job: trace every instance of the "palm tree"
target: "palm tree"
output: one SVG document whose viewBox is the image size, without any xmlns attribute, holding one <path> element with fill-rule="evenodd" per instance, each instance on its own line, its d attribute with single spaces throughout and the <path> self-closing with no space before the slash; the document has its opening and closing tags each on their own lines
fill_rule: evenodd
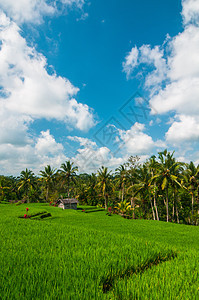
<svg viewBox="0 0 199 300">
<path fill-rule="evenodd" d="M 103 166 L 98 170 L 98 181 L 97 186 L 99 186 L 102 191 L 105 205 L 105 209 L 107 209 L 107 192 L 108 188 L 111 184 L 111 178 L 110 174 L 111 172 L 112 171 L 108 172 L 108 168 Z"/>
<path fill-rule="evenodd" d="M 138 177 L 137 171 L 140 166 L 139 159 L 141 159 L 137 156 L 130 156 L 126 164 L 124 165 L 128 168 L 127 173 L 127 183 L 128 185 L 127 192 L 130 190 L 132 190 L 131 203 L 131 208 L 133 208 L 133 220 L 135 217 L 135 194 L 136 194 L 134 186 L 137 182 L 137 175 Z"/>
<path fill-rule="evenodd" d="M 182 166 L 178 163 L 178 161 L 177 163 L 173 157 L 174 151 L 172 154 L 164 150 L 164 152 L 159 152 L 159 157 L 158 155 L 160 162 L 159 167 L 157 171 L 157 174 L 152 178 L 152 182 L 154 180 L 161 185 L 161 189 L 166 192 L 166 207 L 167 223 L 169 220 L 169 215 L 168 202 L 169 204 L 168 194 L 169 186 L 174 183 L 178 185 L 179 186 L 181 186 L 176 175 L 177 170 Z"/>
<path fill-rule="evenodd" d="M 192 201 L 192 217 L 193 219 L 194 208 L 195 198 L 195 194 L 198 187 L 199 181 L 199 167 L 198 165 L 197 169 L 192 161 L 190 163 L 186 165 L 186 168 L 184 176 L 185 181 L 188 190 L 191 195 Z"/>
<path fill-rule="evenodd" d="M 134 184 L 134 189 L 136 190 L 136 194 L 138 193 L 142 193 L 143 195 L 149 199 L 154 221 L 156 219 L 153 205 L 151 197 L 152 193 L 151 179 L 151 175 L 149 166 L 146 162 L 145 164 L 137 170 L 137 179 L 138 183 Z"/>
<path fill-rule="evenodd" d="M 35 181 L 34 174 L 30 169 L 29 171 L 26 167 L 26 170 L 21 172 L 20 177 L 19 185 L 18 190 L 22 189 L 22 187 L 25 191 L 25 201 L 26 199 L 29 204 L 29 194 L 30 190 L 32 190 L 34 186 Z"/>
<path fill-rule="evenodd" d="M 86 190 L 86 191 L 88 199 L 90 205 L 96 205 L 97 203 L 97 193 L 96 189 L 97 181 L 97 177 L 93 172 L 90 176 L 89 174 Z"/>
<path fill-rule="evenodd" d="M 41 179 L 45 184 L 46 188 L 46 202 L 48 201 L 49 193 L 50 188 L 53 183 L 55 179 L 56 173 L 55 174 L 56 170 L 56 169 L 51 168 L 51 167 L 52 166 L 48 165 L 46 166 L 44 171 L 40 171 Z"/>
<path fill-rule="evenodd" d="M 5 185 L 7 185 L 4 177 L 1 176 L 0 179 L 0 195 L 1 199 L 0 200 L 4 200 L 5 196 L 5 192 L 8 191 L 12 190 L 11 189 L 11 187 L 7 186 Z"/>
<path fill-rule="evenodd" d="M 148 162 L 150 173 L 151 171 L 151 179 L 153 178 L 156 173 L 156 172 L 158 169 L 159 164 L 156 160 L 156 156 L 154 155 L 152 156 L 151 156 Z M 156 218 L 159 222 L 159 217 L 157 205 L 156 200 L 156 182 L 154 181 L 153 189 L 152 194 L 153 192 L 153 204 L 155 209 L 156 217 Z"/>
<path fill-rule="evenodd" d="M 126 166 L 124 165 L 120 165 L 116 170 L 116 175 L 115 182 L 116 180 L 116 185 L 119 185 L 119 187 L 121 190 L 121 199 L 123 202 L 124 198 L 125 189 L 125 185 L 127 178 L 127 173 Z M 120 200 L 120 197 L 119 198 Z"/>
<path fill-rule="evenodd" d="M 73 165 L 75 164 L 74 163 L 69 161 L 65 161 L 67 162 L 61 164 L 61 170 L 59 170 L 62 181 L 64 184 L 66 181 L 67 187 L 67 191 L 68 197 L 69 199 L 70 189 L 70 183 L 75 181 L 76 172 L 78 171 L 78 167 Z"/>
</svg>

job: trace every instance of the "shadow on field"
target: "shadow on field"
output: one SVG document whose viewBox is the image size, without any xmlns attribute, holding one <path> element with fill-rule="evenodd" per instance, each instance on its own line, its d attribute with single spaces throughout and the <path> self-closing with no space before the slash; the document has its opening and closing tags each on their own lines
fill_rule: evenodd
<svg viewBox="0 0 199 300">
<path fill-rule="evenodd" d="M 134 267 L 128 267 L 127 269 L 118 271 L 117 274 L 111 274 L 107 276 L 108 277 L 102 279 L 101 284 L 103 291 L 103 293 L 107 293 L 108 292 L 112 289 L 116 282 L 117 281 L 126 278 L 128 278 L 134 274 L 142 273 L 149 269 L 150 268 L 164 262 L 168 261 L 177 257 L 177 255 L 175 252 L 171 251 L 171 252 L 165 254 L 159 253 L 156 257 L 150 258 L 144 263 L 142 265 Z"/>
</svg>

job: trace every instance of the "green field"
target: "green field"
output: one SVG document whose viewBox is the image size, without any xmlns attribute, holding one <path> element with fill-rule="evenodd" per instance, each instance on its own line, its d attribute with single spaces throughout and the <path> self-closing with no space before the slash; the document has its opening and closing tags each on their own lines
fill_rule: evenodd
<svg viewBox="0 0 199 300">
<path fill-rule="evenodd" d="M 6 205 L 0 204 L 0 288 L 0 299 L 132 299 L 199 299 L 199 227 L 153 221 L 125 219 L 117 215 L 107 216 L 105 211 L 92 211 L 85 207 L 86 211 L 62 210 L 56 207 L 52 207 L 46 204 L 28 204 L 30 214 L 45 211 L 53 215 L 44 219 L 23 219 L 17 217 L 26 213 L 26 205 Z"/>
</svg>

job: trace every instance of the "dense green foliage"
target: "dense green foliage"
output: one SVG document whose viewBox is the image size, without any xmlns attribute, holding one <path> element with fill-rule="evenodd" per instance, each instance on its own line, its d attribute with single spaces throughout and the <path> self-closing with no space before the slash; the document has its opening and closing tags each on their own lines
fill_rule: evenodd
<svg viewBox="0 0 199 300">
<path fill-rule="evenodd" d="M 113 172 L 106 167 L 102 166 L 97 172 L 97 174 L 78 174 L 78 169 L 73 162 L 67 161 L 61 165 L 59 170 L 55 170 L 48 165 L 45 169 L 40 171 L 39 177 L 35 176 L 33 172 L 27 169 L 21 172 L 20 176 L 16 178 L 12 177 L 0 176 L 0 202 L 5 203 L 9 200 L 27 202 L 55 202 L 62 197 L 75 197 L 79 200 L 80 204 L 89 205 L 98 205 L 106 209 L 111 207 L 112 211 L 119 206 L 124 208 L 126 203 L 130 202 L 130 208 L 128 206 L 120 211 L 116 209 L 122 216 L 135 219 L 149 219 L 194 225 L 199 225 L 199 167 L 197 167 L 191 162 L 187 164 L 179 162 L 175 159 L 174 154 L 166 150 L 158 153 L 158 157 L 153 156 L 145 162 L 141 164 L 138 157 L 130 157 L 127 162 L 120 166 Z"/>
<path fill-rule="evenodd" d="M 199 271 L 199 231 L 198 227 L 146 220 L 128 220 L 116 215 L 107 216 L 105 211 L 99 211 L 95 208 L 89 207 L 83 207 L 86 213 L 81 210 L 65 210 L 45 204 L 33 204 L 28 204 L 29 214 L 44 211 L 51 213 L 52 217 L 41 220 L 21 219 L 17 217 L 26 213 L 27 204 L 16 205 L 12 204 L 6 205 L 0 204 L 0 235 L 1 239 L 0 258 L 0 291 L 1 299 L 112 299 L 198 299 L 199 285 L 198 279 Z"/>
</svg>

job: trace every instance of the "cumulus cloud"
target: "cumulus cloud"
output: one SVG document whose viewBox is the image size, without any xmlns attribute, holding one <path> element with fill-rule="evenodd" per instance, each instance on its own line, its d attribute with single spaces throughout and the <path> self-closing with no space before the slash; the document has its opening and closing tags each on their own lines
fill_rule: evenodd
<svg viewBox="0 0 199 300">
<path fill-rule="evenodd" d="M 0 0 L 0 8 L 13 20 L 18 24 L 26 23 L 41 24 L 43 21 L 43 17 L 48 16 L 52 16 L 63 10 L 74 6 L 81 10 L 86 1 L 82 0 L 49 0 L 51 1 L 45 0 L 16 0 L 18 1 L 10 0 Z"/>
<path fill-rule="evenodd" d="M 183 9 L 182 13 L 184 17 L 184 21 L 186 24 L 185 29 L 170 41 L 170 55 L 168 58 L 168 72 L 167 74 L 168 82 L 165 87 L 161 88 L 158 93 L 151 98 L 150 104 L 161 114 L 174 111 L 175 115 L 174 121 L 166 134 L 166 139 L 170 142 L 177 144 L 177 143 L 181 144 L 182 141 L 195 141 L 197 137 L 196 131 L 198 127 L 199 101 L 199 60 L 198 56 L 199 50 L 199 28 L 197 24 L 190 23 L 193 18 L 196 19 L 197 13 L 197 8 L 194 14 L 192 8 L 199 5 L 199 1 L 183 1 Z"/>
<path fill-rule="evenodd" d="M 0 167 L 2 174 L 7 175 L 18 175 L 23 169 L 28 168 L 32 169 L 37 175 L 44 166 L 49 164 L 54 167 L 59 168 L 62 162 L 68 159 L 64 152 L 62 144 L 56 142 L 54 137 L 51 135 L 49 130 L 40 132 L 40 136 L 34 139 L 31 139 L 30 143 L 25 145 L 6 143 L 0 143 Z"/>
<path fill-rule="evenodd" d="M 182 32 L 170 39 L 166 38 L 162 46 L 158 46 L 152 47 L 148 45 L 143 45 L 138 49 L 135 45 L 126 57 L 123 65 L 123 69 L 129 77 L 132 74 L 144 65 L 144 67 L 149 66 L 145 78 L 145 88 L 150 87 L 149 91 L 150 101 L 150 106 L 154 108 L 158 114 L 172 113 L 174 117 L 169 129 L 165 135 L 166 141 L 174 145 L 180 144 L 186 141 L 195 141 L 198 137 L 197 130 L 199 122 L 198 118 L 199 110 L 199 48 L 199 0 L 182 0 L 182 13 L 184 28 Z"/>
<path fill-rule="evenodd" d="M 192 23 L 199 24 L 199 1 L 197 0 L 182 0 L 182 13 L 183 21 L 185 25 Z"/>
<path fill-rule="evenodd" d="M 119 132 L 121 141 L 122 141 L 125 152 L 129 155 L 144 155 L 148 154 L 157 147 L 161 148 L 165 148 L 165 143 L 159 140 L 155 141 L 153 140 L 151 136 L 145 133 L 145 125 L 137 122 L 128 130 L 120 130 Z"/>
<path fill-rule="evenodd" d="M 45 131 L 41 131 L 41 135 L 37 140 L 37 144 L 36 142 L 35 148 L 36 150 L 39 155 L 50 154 L 55 154 L 59 153 L 59 152 L 64 150 L 64 148 L 62 144 L 56 142 L 53 136 L 51 135 L 49 130 Z"/>
<path fill-rule="evenodd" d="M 154 141 L 151 136 L 145 133 L 146 129 L 144 124 L 139 123 L 135 123 L 129 130 L 122 130 L 111 124 L 107 125 L 108 127 L 111 126 L 114 128 L 114 138 L 111 143 L 107 146 L 99 147 L 96 142 L 92 141 L 91 139 L 75 136 L 68 136 L 67 138 L 71 141 L 77 142 L 80 147 L 78 147 L 76 152 L 72 159 L 79 168 L 80 172 L 96 172 L 103 164 L 113 170 L 121 164 L 125 163 L 131 155 L 138 155 L 141 162 L 145 161 L 153 151 L 160 151 L 164 148 L 166 148 L 166 143 L 160 140 Z M 115 151 L 115 141 L 117 144 L 117 151 Z"/>
<path fill-rule="evenodd" d="M 0 15 L 0 39 L 2 43 L 0 50 L 0 76 L 1 88 L 0 93 L 1 107 L 5 110 L 9 111 L 11 114 L 15 113 L 27 116 L 32 119 L 44 118 L 49 120 L 54 119 L 68 123 L 81 130 L 87 130 L 95 125 L 92 111 L 86 104 L 78 103 L 74 97 L 80 89 L 73 86 L 71 82 L 67 79 L 59 76 L 55 73 L 51 75 L 47 72 L 47 63 L 46 58 L 32 47 L 28 47 L 26 40 L 21 36 L 19 27 L 8 19 L 2 12 Z"/>
<path fill-rule="evenodd" d="M 87 138 L 75 136 L 68 136 L 67 138 L 72 141 L 78 142 L 80 145 L 81 146 L 97 147 L 97 146 L 96 142 L 93 141 Z"/>
<path fill-rule="evenodd" d="M 182 115 L 180 115 L 175 117 L 175 121 L 174 121 L 169 129 L 166 134 L 166 137 L 167 141 L 175 145 L 176 144 L 182 143 L 190 141 L 198 141 L 199 139 L 199 118 L 197 117 Z"/>
<path fill-rule="evenodd" d="M 17 24 L 9 19 L 2 11 L 0 14 L 0 116 L 1 120 L 0 125 L 0 168 L 4 174 L 17 174 L 24 168 L 28 167 L 37 170 L 48 163 L 58 167 L 66 158 L 62 144 L 56 142 L 55 138 L 50 133 L 50 131 L 42 131 L 39 137 L 35 137 L 34 133 L 30 128 L 34 125 L 34 121 L 44 119 L 49 121 L 54 120 L 83 131 L 89 130 L 95 123 L 92 109 L 85 104 L 78 102 L 75 97 L 79 90 L 67 79 L 57 75 L 55 71 L 52 75 L 48 71 L 48 66 L 46 58 L 41 54 L 36 51 L 34 47 L 28 45 L 26 39 L 21 35 L 21 31 Z"/>
<path fill-rule="evenodd" d="M 167 71 L 167 66 L 166 61 L 164 57 L 164 51 L 158 46 L 153 47 L 152 49 L 150 45 L 143 45 L 138 50 L 137 46 L 133 47 L 130 52 L 129 52 L 125 58 L 125 60 L 123 63 L 123 70 L 126 74 L 128 79 L 130 76 L 134 74 L 134 73 L 137 69 L 137 67 L 141 65 L 141 66 L 148 65 L 153 67 L 153 71 L 146 75 L 145 86 L 147 87 L 151 87 L 156 85 L 162 82 L 165 78 Z M 145 72 L 143 71 L 145 70 L 138 71 L 142 73 Z"/>
<path fill-rule="evenodd" d="M 98 145 L 93 141 L 91 139 L 74 136 L 75 137 L 68 136 L 68 139 L 76 142 L 80 145 L 79 146 L 76 152 L 72 158 L 74 162 L 78 167 L 80 172 L 94 173 L 103 165 L 107 166 L 110 169 L 114 170 L 118 165 L 123 163 L 127 160 L 127 156 L 118 157 L 114 156 L 114 155 L 108 147 L 98 147 Z"/>
</svg>

